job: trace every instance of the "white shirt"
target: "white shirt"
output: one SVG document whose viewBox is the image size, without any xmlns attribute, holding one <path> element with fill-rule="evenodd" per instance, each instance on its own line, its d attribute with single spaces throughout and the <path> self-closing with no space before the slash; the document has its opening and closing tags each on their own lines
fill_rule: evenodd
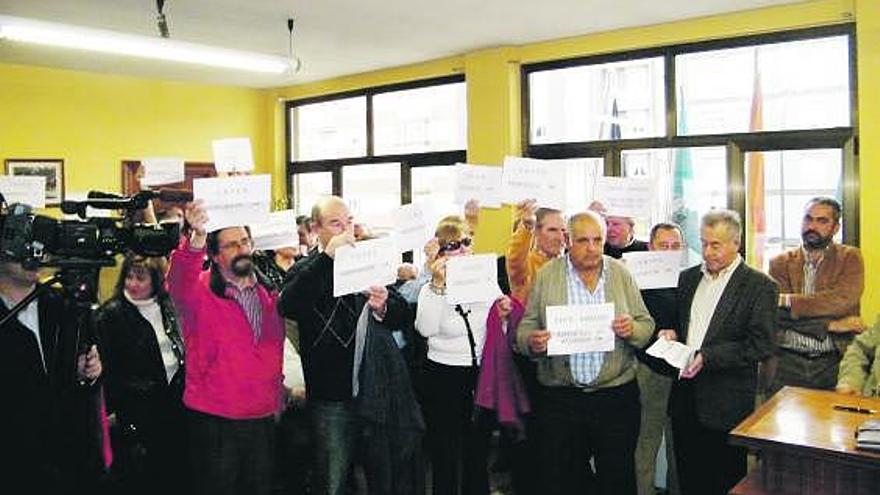
<svg viewBox="0 0 880 495">
<path fill-rule="evenodd" d="M 39 327 L 39 321 L 38 302 L 36 298 L 18 314 L 17 317 L 18 321 L 33 333 L 37 343 L 41 358 L 43 369 L 46 371 L 45 358 L 40 336 Z M 5 295 L 0 294 L 0 297 L 9 310 L 16 304 L 5 296 Z"/>
<path fill-rule="evenodd" d="M 450 366 L 471 366 L 471 353 L 467 330 L 463 318 L 455 310 L 455 305 L 451 305 L 446 302 L 446 296 L 435 294 L 428 283 L 420 291 L 415 327 L 428 341 L 428 359 L 434 362 Z M 492 301 L 484 303 L 461 304 L 467 314 L 475 342 L 475 350 L 478 364 L 481 358 L 486 332 L 486 321 Z"/>
<path fill-rule="evenodd" d="M 708 272 L 704 263 L 701 268 L 703 276 L 695 292 L 691 305 L 687 339 L 687 345 L 697 349 L 701 347 L 718 303 L 733 273 L 742 262 L 742 258 L 738 254 L 736 259 L 729 265 L 720 271 L 717 275 L 713 276 Z"/>
<path fill-rule="evenodd" d="M 126 299 L 136 307 L 140 313 L 150 324 L 154 331 L 156 337 L 166 374 L 166 379 L 170 383 L 179 368 L 179 363 L 173 349 L 174 344 L 171 340 L 166 331 L 163 319 L 160 304 L 153 298 L 142 300 L 133 300 L 125 290 L 124 292 Z"/>
</svg>

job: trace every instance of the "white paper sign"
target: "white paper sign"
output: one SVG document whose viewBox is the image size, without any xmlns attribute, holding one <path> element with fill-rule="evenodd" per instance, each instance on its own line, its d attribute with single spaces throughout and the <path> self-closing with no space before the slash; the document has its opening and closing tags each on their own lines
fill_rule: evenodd
<svg viewBox="0 0 880 495">
<path fill-rule="evenodd" d="M 8 205 L 15 203 L 27 204 L 33 208 L 44 208 L 46 196 L 46 176 L 0 176 L 0 189 Z"/>
<path fill-rule="evenodd" d="M 223 172 L 239 172 L 252 171 L 254 168 L 254 162 L 250 139 L 246 137 L 240 138 L 232 138 L 213 140 L 212 145 L 215 168 L 218 173 Z"/>
<path fill-rule="evenodd" d="M 276 249 L 286 247 L 299 247 L 299 241 L 296 220 L 296 214 L 294 210 L 283 210 L 270 213 L 265 222 L 257 224 L 253 224 L 249 225 L 255 248 L 263 250 Z"/>
<path fill-rule="evenodd" d="M 264 223 L 270 214 L 271 194 L 271 175 L 254 175 L 217 178 L 194 179 L 193 184 L 193 190 L 194 200 L 203 200 L 209 219 L 207 227 L 208 232 L 228 227 L 250 225 Z"/>
<path fill-rule="evenodd" d="M 536 199 L 539 206 L 563 210 L 565 205 L 566 179 L 565 170 L 561 167 L 550 164 L 543 160 L 513 157 L 505 157 L 502 179 L 502 188 L 504 201 L 514 204 L 526 199 Z"/>
<path fill-rule="evenodd" d="M 658 338 L 645 352 L 649 355 L 662 359 L 679 370 L 683 370 L 693 359 L 697 349 L 688 346 L 680 342 L 663 338 Z"/>
<path fill-rule="evenodd" d="M 682 251 L 645 251 L 641 252 L 624 252 L 622 258 L 630 273 L 635 277 L 639 290 L 677 287 L 681 263 L 684 255 Z"/>
<path fill-rule="evenodd" d="M 614 350 L 615 336 L 611 327 L 614 316 L 614 303 L 609 303 L 588 305 L 548 306 L 546 310 L 547 329 L 550 333 L 550 338 L 547 342 L 547 355 L 567 355 L 586 352 L 608 352 Z"/>
<path fill-rule="evenodd" d="M 414 203 L 400 206 L 393 214 L 394 223 L 393 234 L 396 245 L 400 253 L 408 251 L 420 251 L 433 236 L 434 221 L 429 207 L 422 203 Z"/>
<path fill-rule="evenodd" d="M 655 184 L 653 180 L 644 178 L 597 177 L 595 200 L 601 202 L 605 209 L 606 215 L 646 219 L 651 217 L 654 198 Z"/>
<path fill-rule="evenodd" d="M 341 246 L 335 252 L 333 272 L 333 295 L 337 297 L 366 290 L 371 286 L 377 285 L 384 286 L 394 283 L 396 279 L 397 266 L 400 261 L 398 251 L 394 244 L 393 239 L 386 237 L 357 242 L 354 246 Z"/>
<path fill-rule="evenodd" d="M 142 159 L 142 164 L 144 171 L 144 176 L 140 179 L 141 185 L 146 187 L 153 186 L 179 183 L 185 181 L 185 167 L 183 158 L 167 157 L 154 157 Z"/>
<path fill-rule="evenodd" d="M 455 188 L 455 203 L 462 205 L 473 198 L 479 200 L 481 207 L 501 207 L 501 184 L 503 168 L 496 166 L 475 165 L 458 163 L 455 168 L 456 177 Z"/>
<path fill-rule="evenodd" d="M 482 255 L 459 256 L 450 257 L 446 264 L 446 300 L 448 304 L 459 304 L 492 301 L 501 295 L 497 280 L 497 258 L 495 254 L 480 254 Z"/>
</svg>

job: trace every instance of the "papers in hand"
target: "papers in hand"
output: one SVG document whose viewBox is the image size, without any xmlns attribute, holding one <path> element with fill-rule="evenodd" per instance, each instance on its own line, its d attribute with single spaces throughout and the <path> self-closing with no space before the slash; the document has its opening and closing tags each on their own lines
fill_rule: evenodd
<svg viewBox="0 0 880 495">
<path fill-rule="evenodd" d="M 624 253 L 622 258 L 628 270 L 635 277 L 639 290 L 677 287 L 681 263 L 684 255 L 681 251 L 643 251 L 641 252 L 630 252 Z"/>
<path fill-rule="evenodd" d="M 459 304 L 492 301 L 501 294 L 497 281 L 497 259 L 495 254 L 483 254 L 479 255 L 450 257 L 446 265 L 446 300 L 448 304 Z"/>
<path fill-rule="evenodd" d="M 296 222 L 296 215 L 294 210 L 283 210 L 270 213 L 264 222 L 250 225 L 251 235 L 254 241 L 254 248 L 262 250 L 276 249 L 286 247 L 299 247 L 299 239 Z"/>
<path fill-rule="evenodd" d="M 143 158 L 142 163 L 144 174 L 140 181 L 142 186 L 146 187 L 179 183 L 185 181 L 185 166 L 183 158 L 163 157 L 155 157 L 151 158 Z"/>
<path fill-rule="evenodd" d="M 254 175 L 217 178 L 194 179 L 193 184 L 193 191 L 194 199 L 203 201 L 210 222 L 206 227 L 209 232 L 228 227 L 258 224 L 264 223 L 270 212 L 271 194 L 271 175 Z"/>
<path fill-rule="evenodd" d="M 333 295 L 337 297 L 366 290 L 371 286 L 384 286 L 396 282 L 396 270 L 399 263 L 399 254 L 391 238 L 379 238 L 358 242 L 353 246 L 342 246 L 336 249 L 333 270 Z"/>
<path fill-rule="evenodd" d="M 397 248 L 400 253 L 413 250 L 416 251 L 421 250 L 426 243 L 433 237 L 433 218 L 428 210 L 427 205 L 420 203 L 402 205 L 394 214 L 394 227 L 393 234 Z"/>
<path fill-rule="evenodd" d="M 502 167 L 466 164 L 458 163 L 455 169 L 456 176 L 455 189 L 455 203 L 462 205 L 472 199 L 478 199 L 481 207 L 501 207 L 501 195 Z"/>
<path fill-rule="evenodd" d="M 563 210 L 565 205 L 565 197 L 566 189 L 565 185 L 566 175 L 564 169 L 550 165 L 544 160 L 514 157 L 505 157 L 502 179 L 503 200 L 514 204 L 526 199 L 535 199 L 540 206 Z"/>
<path fill-rule="evenodd" d="M 614 303 L 609 303 L 589 305 L 547 306 L 546 311 L 547 328 L 550 333 L 550 338 L 547 342 L 547 355 L 564 355 L 588 352 L 609 352 L 614 349 L 615 341 L 615 336 L 611 327 L 614 317 Z"/>
<path fill-rule="evenodd" d="M 33 208 L 44 208 L 46 196 L 46 176 L 0 176 L 0 193 L 2 193 L 7 204 L 19 203 L 31 206 Z"/>
<path fill-rule="evenodd" d="M 690 347 L 680 342 L 663 338 L 660 338 L 645 351 L 648 355 L 662 359 L 672 366 L 682 371 L 691 363 L 697 350 L 696 348 Z"/>
<path fill-rule="evenodd" d="M 212 142 L 215 169 L 218 173 L 223 172 L 242 172 L 254 170 L 254 165 L 253 156 L 250 139 L 246 137 L 237 138 L 217 139 Z"/>
<path fill-rule="evenodd" d="M 641 178 L 597 177 L 595 200 L 601 202 L 605 210 L 606 215 L 636 218 L 651 218 L 652 208 L 654 204 L 654 196 L 655 184 L 651 179 Z"/>
</svg>

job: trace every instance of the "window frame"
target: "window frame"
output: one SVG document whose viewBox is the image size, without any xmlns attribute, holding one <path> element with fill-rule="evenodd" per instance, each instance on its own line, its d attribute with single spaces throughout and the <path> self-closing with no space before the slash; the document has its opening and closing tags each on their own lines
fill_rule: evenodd
<svg viewBox="0 0 880 495">
<path fill-rule="evenodd" d="M 858 100 L 856 43 L 854 22 L 835 25 L 721 39 L 525 64 L 521 68 L 522 148 L 526 157 L 546 159 L 589 157 L 604 157 L 606 176 L 622 176 L 621 151 L 634 149 L 724 146 L 727 150 L 728 208 L 738 211 L 745 222 L 749 222 L 746 214 L 745 156 L 746 152 L 834 148 L 840 149 L 843 156 L 843 241 L 850 245 L 859 246 L 859 231 Z M 676 56 L 692 53 L 828 37 L 847 36 L 849 40 L 849 86 L 850 126 L 812 129 L 681 136 L 677 134 L 678 108 L 676 85 Z M 530 143 L 531 135 L 529 77 L 532 73 L 549 70 L 659 56 L 664 57 L 664 75 L 666 115 L 666 135 L 661 137 L 534 144 Z M 748 243 L 742 242 L 742 251 Z"/>
</svg>

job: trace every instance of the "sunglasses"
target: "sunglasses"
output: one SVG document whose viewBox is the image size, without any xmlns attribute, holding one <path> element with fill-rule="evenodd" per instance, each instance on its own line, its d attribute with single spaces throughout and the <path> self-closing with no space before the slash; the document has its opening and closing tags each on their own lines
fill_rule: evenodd
<svg viewBox="0 0 880 495">
<path fill-rule="evenodd" d="M 450 241 L 440 246 L 439 253 L 443 253 L 457 250 L 463 247 L 470 247 L 472 243 L 472 239 L 467 237 L 460 240 L 454 241 Z"/>
</svg>

